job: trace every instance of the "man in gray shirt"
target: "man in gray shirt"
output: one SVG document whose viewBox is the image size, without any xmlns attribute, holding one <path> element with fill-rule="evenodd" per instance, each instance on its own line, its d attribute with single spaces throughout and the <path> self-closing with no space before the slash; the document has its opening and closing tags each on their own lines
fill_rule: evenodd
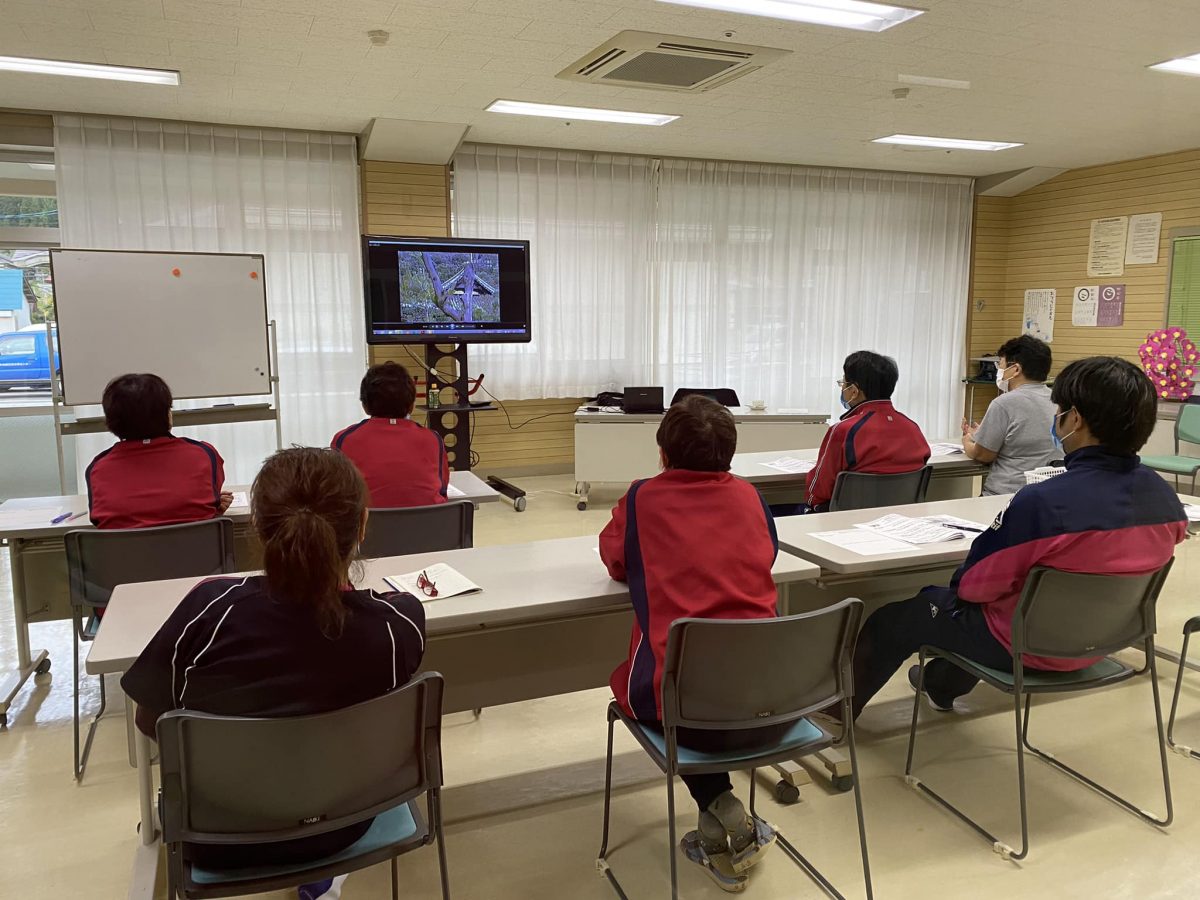
<svg viewBox="0 0 1200 900">
<path fill-rule="evenodd" d="M 1049 345 L 1031 336 L 1023 335 L 1007 342 L 998 350 L 997 383 L 1001 393 L 989 406 L 981 423 L 974 425 L 963 422 L 963 441 L 965 454 L 981 463 L 991 463 L 991 470 L 984 483 L 983 494 L 988 495 L 1014 493 L 1025 485 L 1024 473 L 1063 457 L 1062 451 L 1055 446 L 1050 429 L 1056 409 L 1051 399 L 1051 391 L 1044 383 L 1051 369 L 1052 357 Z"/>
</svg>

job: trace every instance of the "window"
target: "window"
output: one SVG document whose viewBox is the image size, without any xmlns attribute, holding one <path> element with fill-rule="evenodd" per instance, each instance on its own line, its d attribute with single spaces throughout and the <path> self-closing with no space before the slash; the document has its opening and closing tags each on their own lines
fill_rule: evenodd
<svg viewBox="0 0 1200 900">
<path fill-rule="evenodd" d="M 1172 232 L 1167 305 L 1167 326 L 1183 327 L 1193 340 L 1200 339 L 1200 229 L 1181 229 Z"/>
<path fill-rule="evenodd" d="M 36 345 L 34 335 L 27 335 L 7 336 L 0 341 L 0 356 L 10 357 L 14 356 L 19 357 L 31 356 L 35 353 Z"/>
<path fill-rule="evenodd" d="M 58 217 L 58 206 L 56 197 L 25 196 L 0 194 L 0 227 L 22 227 L 57 228 L 59 224 Z"/>
</svg>

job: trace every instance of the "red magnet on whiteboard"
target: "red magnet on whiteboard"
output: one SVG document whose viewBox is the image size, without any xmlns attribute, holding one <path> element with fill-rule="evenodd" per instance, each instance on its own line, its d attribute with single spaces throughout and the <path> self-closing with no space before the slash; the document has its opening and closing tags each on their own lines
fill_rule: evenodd
<svg viewBox="0 0 1200 900">
<path fill-rule="evenodd" d="M 172 271 L 172 275 L 175 277 L 180 277 L 181 275 L 181 270 L 178 268 L 173 268 Z"/>
<path fill-rule="evenodd" d="M 250 278 L 252 279 L 256 279 L 258 278 L 258 274 L 255 270 L 250 273 Z"/>
</svg>

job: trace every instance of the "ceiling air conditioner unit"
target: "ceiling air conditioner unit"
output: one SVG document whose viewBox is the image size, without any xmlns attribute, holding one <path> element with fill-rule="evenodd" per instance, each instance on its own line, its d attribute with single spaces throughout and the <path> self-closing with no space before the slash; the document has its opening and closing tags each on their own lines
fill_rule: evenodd
<svg viewBox="0 0 1200 900">
<path fill-rule="evenodd" d="M 684 92 L 708 91 L 759 69 L 765 64 L 789 54 L 788 50 L 637 31 L 623 31 L 560 72 L 557 77 L 568 80 L 613 86 Z"/>
</svg>

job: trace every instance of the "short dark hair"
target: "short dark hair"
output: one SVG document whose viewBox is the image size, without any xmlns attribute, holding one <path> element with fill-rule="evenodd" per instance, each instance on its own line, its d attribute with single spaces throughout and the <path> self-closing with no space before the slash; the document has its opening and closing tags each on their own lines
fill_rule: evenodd
<svg viewBox="0 0 1200 900">
<path fill-rule="evenodd" d="M 669 408 L 657 430 L 656 439 L 671 468 L 699 471 L 725 472 L 729 470 L 737 442 L 737 430 L 733 417 L 722 404 L 701 395 L 690 395 Z"/>
<path fill-rule="evenodd" d="M 405 367 L 392 361 L 388 361 L 369 368 L 360 383 L 360 399 L 367 414 L 374 417 L 401 418 L 409 416 L 412 412 L 416 396 L 416 388 L 414 380 Z"/>
<path fill-rule="evenodd" d="M 1116 357 L 1095 356 L 1071 362 L 1054 380 L 1051 397 L 1062 412 L 1073 409 L 1085 420 L 1091 433 L 1111 452 L 1135 455 L 1146 443 L 1155 425 L 1157 413 L 1157 402 L 1153 385 L 1142 369 L 1123 359 Z"/>
<path fill-rule="evenodd" d="M 163 379 L 153 373 L 119 375 L 108 383 L 102 395 L 102 404 L 107 429 L 121 440 L 145 440 L 170 435 L 170 415 L 173 399 L 170 389 Z"/>
<path fill-rule="evenodd" d="M 1022 335 L 1005 342 L 996 353 L 1009 364 L 1019 364 L 1025 377 L 1036 382 L 1046 381 L 1052 365 L 1052 352 L 1048 343 L 1029 335 Z"/>
<path fill-rule="evenodd" d="M 869 400 L 890 399 L 898 382 L 899 374 L 897 363 L 891 358 L 874 352 L 862 350 L 850 354 L 844 361 L 843 368 L 844 380 L 857 386 Z"/>
</svg>

